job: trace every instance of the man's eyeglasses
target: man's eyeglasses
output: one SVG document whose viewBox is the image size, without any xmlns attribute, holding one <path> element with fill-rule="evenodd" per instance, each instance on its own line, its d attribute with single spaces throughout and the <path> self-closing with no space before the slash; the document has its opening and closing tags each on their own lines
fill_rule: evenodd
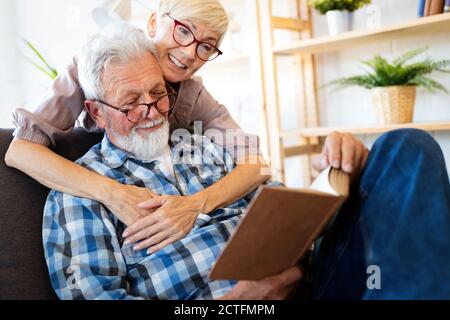
<svg viewBox="0 0 450 320">
<path fill-rule="evenodd" d="M 174 21 L 173 38 L 175 42 L 181 46 L 186 47 L 190 46 L 194 43 L 197 43 L 196 52 L 198 58 L 204 61 L 209 61 L 213 60 L 219 56 L 223 54 L 217 47 L 211 44 L 197 40 L 193 32 L 186 25 L 175 19 L 166 13 L 167 16 Z"/>
<path fill-rule="evenodd" d="M 152 107 L 155 107 L 159 113 L 164 115 L 170 112 L 174 108 L 176 100 L 177 94 L 173 93 L 171 93 L 161 96 L 154 102 L 147 104 L 143 103 L 134 105 L 125 105 L 120 108 L 112 105 L 102 100 L 98 99 L 93 101 L 98 102 L 123 113 L 126 115 L 128 120 L 133 123 L 138 123 L 142 121 L 147 118 L 149 114 Z"/>
</svg>

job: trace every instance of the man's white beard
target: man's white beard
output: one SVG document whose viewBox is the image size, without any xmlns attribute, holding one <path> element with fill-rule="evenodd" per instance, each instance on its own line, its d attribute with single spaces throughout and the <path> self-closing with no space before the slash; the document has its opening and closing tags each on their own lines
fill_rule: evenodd
<svg viewBox="0 0 450 320">
<path fill-rule="evenodd" d="M 168 145 L 169 137 L 169 123 L 167 119 L 165 119 L 161 128 L 154 132 L 146 134 L 139 134 L 137 130 L 143 128 L 151 127 L 150 123 L 134 127 L 128 136 L 117 135 L 112 129 L 111 131 L 115 138 L 116 145 L 120 148 L 134 155 L 137 160 L 146 161 L 152 160 L 160 156 Z"/>
</svg>

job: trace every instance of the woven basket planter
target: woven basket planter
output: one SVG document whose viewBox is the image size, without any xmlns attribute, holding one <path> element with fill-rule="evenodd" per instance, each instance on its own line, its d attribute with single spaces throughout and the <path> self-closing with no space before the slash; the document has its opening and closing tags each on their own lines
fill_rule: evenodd
<svg viewBox="0 0 450 320">
<path fill-rule="evenodd" d="M 384 125 L 388 124 L 411 123 L 413 119 L 413 115 L 416 95 L 416 86 L 390 86 L 388 87 L 380 87 L 372 89 L 372 95 L 373 103 L 379 123 Z"/>
</svg>

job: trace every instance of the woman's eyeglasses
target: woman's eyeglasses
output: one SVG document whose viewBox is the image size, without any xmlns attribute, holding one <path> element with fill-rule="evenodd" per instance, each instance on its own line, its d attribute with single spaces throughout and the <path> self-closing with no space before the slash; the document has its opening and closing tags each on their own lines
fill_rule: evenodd
<svg viewBox="0 0 450 320">
<path fill-rule="evenodd" d="M 223 54 L 217 47 L 209 43 L 197 40 L 193 32 L 186 25 L 175 19 L 166 13 L 167 16 L 174 21 L 173 38 L 176 43 L 181 46 L 186 47 L 191 46 L 193 43 L 197 43 L 196 52 L 198 58 L 204 61 L 209 61 L 213 60 L 219 56 Z"/>
</svg>

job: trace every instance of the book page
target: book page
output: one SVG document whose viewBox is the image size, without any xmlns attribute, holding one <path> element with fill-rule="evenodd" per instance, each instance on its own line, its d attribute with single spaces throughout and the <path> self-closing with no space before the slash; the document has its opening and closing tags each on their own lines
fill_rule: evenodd
<svg viewBox="0 0 450 320">
<path fill-rule="evenodd" d="M 329 178 L 330 173 L 331 169 L 331 165 L 329 167 L 322 171 L 319 176 L 315 179 L 313 183 L 311 184 L 310 189 L 322 192 L 327 193 L 338 196 L 340 194 L 335 190 L 334 190 L 330 183 Z"/>
</svg>

